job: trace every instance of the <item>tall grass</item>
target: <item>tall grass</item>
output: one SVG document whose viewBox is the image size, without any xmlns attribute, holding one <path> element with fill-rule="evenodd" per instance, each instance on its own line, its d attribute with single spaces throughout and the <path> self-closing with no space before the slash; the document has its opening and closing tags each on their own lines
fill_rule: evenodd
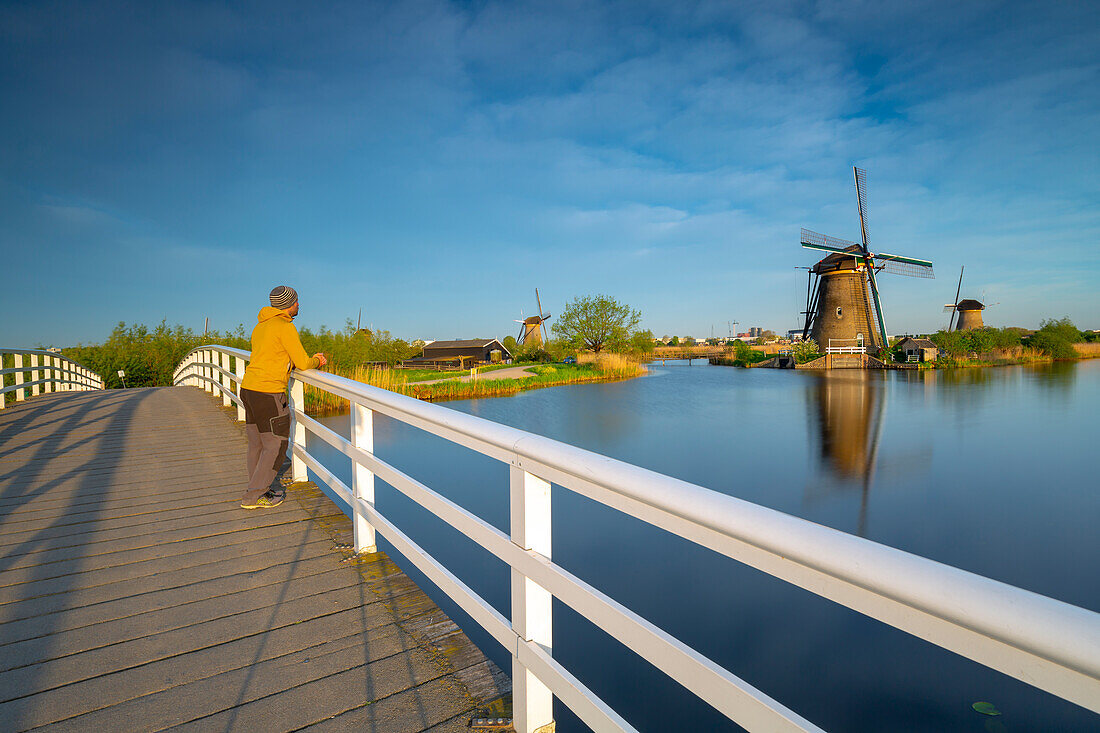
<svg viewBox="0 0 1100 733">
<path fill-rule="evenodd" d="M 995 349 L 971 355 L 975 358 L 967 356 L 948 354 L 937 359 L 936 365 L 941 368 L 993 366 L 1000 366 L 1051 361 L 1051 357 L 1039 349 L 1027 346 L 1018 345 Z"/>
<path fill-rule="evenodd" d="M 406 380 L 404 376 L 389 368 L 356 366 L 349 369 L 338 366 L 330 371 L 338 375 L 376 387 L 408 395 Z M 311 414 L 327 414 L 345 412 L 350 409 L 349 400 L 307 384 L 303 387 L 306 411 Z"/>
<path fill-rule="evenodd" d="M 647 371 L 641 363 L 630 357 L 616 353 L 605 353 L 595 354 L 584 352 L 577 355 L 577 364 L 581 366 L 589 365 L 606 378 L 629 378 L 639 376 Z"/>
<path fill-rule="evenodd" d="M 1072 345 L 1080 358 L 1100 358 L 1100 342 L 1092 342 L 1090 343 L 1076 343 Z"/>
</svg>

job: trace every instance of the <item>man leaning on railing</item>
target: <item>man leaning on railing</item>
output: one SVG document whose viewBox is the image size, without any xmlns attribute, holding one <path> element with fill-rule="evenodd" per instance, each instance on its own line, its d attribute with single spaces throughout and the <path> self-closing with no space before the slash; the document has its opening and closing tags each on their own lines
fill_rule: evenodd
<svg viewBox="0 0 1100 733">
<path fill-rule="evenodd" d="M 241 383 L 240 398 L 244 404 L 248 452 L 247 456 L 248 486 L 240 505 L 244 509 L 271 508 L 283 503 L 285 492 L 272 486 L 283 463 L 289 443 L 290 418 L 287 394 L 288 376 L 291 368 L 302 370 L 318 368 L 328 363 L 322 352 L 307 357 L 292 319 L 300 312 L 296 290 L 287 286 L 279 286 L 270 291 L 270 307 L 263 307 L 258 314 L 258 322 L 251 335 L 251 358 Z"/>
</svg>

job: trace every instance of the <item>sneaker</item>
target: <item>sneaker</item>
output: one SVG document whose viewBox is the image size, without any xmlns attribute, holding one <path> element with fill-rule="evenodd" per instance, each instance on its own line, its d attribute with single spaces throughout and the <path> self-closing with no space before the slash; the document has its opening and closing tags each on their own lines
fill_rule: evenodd
<svg viewBox="0 0 1100 733">
<path fill-rule="evenodd" d="M 240 506 L 245 509 L 272 508 L 279 506 L 285 499 L 285 492 L 277 492 L 270 490 L 253 501 L 242 501 Z"/>
</svg>

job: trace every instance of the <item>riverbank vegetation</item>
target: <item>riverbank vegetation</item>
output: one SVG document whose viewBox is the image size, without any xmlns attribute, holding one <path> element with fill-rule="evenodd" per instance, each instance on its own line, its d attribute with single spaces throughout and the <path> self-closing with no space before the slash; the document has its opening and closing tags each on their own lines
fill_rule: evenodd
<svg viewBox="0 0 1100 733">
<path fill-rule="evenodd" d="M 774 356 L 761 349 L 755 349 L 742 341 L 736 340 L 726 346 L 723 355 L 712 359 L 713 364 L 724 366 L 730 366 L 749 367 L 761 363 Z"/>
<path fill-rule="evenodd" d="M 941 350 L 936 366 L 943 367 L 1023 364 L 1043 361 L 1087 358 L 1091 351 L 1090 346 L 1098 341 L 1099 334 L 1080 331 L 1069 318 L 1043 320 L 1038 331 L 1030 332 L 1021 328 L 998 328 L 988 327 L 963 331 L 939 331 L 928 338 Z"/>
<path fill-rule="evenodd" d="M 471 379 L 452 379 L 426 384 L 408 379 L 405 371 L 379 367 L 359 366 L 326 370 L 363 383 L 427 401 L 458 400 L 512 395 L 524 390 L 568 384 L 611 381 L 639 376 L 647 371 L 640 363 L 624 355 L 606 353 L 600 354 L 579 354 L 575 364 L 532 364 L 528 369 L 530 376 L 515 378 L 494 378 L 481 374 Z M 305 385 L 305 399 L 307 412 L 314 414 L 333 414 L 347 411 L 350 405 L 345 398 Z"/>
<path fill-rule="evenodd" d="M 81 345 L 62 349 L 63 354 L 103 376 L 108 389 L 123 387 L 118 371 L 125 371 L 125 384 L 130 387 L 170 386 L 174 369 L 188 352 L 201 345 L 220 345 L 246 350 L 250 349 L 250 334 L 242 323 L 233 331 L 199 333 L 179 325 L 172 327 L 164 321 L 152 328 L 143 324 L 118 323 L 103 344 Z M 348 368 L 362 364 L 391 365 L 419 354 L 423 344 L 409 343 L 392 337 L 388 331 L 356 330 L 349 318 L 342 332 L 334 332 L 322 326 L 317 332 L 305 327 L 299 330 L 303 346 L 309 354 L 324 352 L 334 366 Z"/>
</svg>

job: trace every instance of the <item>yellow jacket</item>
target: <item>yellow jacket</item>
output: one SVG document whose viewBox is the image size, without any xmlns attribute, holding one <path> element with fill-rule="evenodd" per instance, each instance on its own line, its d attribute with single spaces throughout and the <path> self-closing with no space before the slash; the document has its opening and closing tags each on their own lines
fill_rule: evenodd
<svg viewBox="0 0 1100 733">
<path fill-rule="evenodd" d="M 258 315 L 258 323 L 251 333 L 252 358 L 246 368 L 241 387 L 249 390 L 268 393 L 286 392 L 288 376 L 291 365 L 299 370 L 318 368 L 320 364 L 318 359 L 307 355 L 301 343 L 298 333 L 286 311 L 268 306 L 262 308 Z"/>
</svg>

